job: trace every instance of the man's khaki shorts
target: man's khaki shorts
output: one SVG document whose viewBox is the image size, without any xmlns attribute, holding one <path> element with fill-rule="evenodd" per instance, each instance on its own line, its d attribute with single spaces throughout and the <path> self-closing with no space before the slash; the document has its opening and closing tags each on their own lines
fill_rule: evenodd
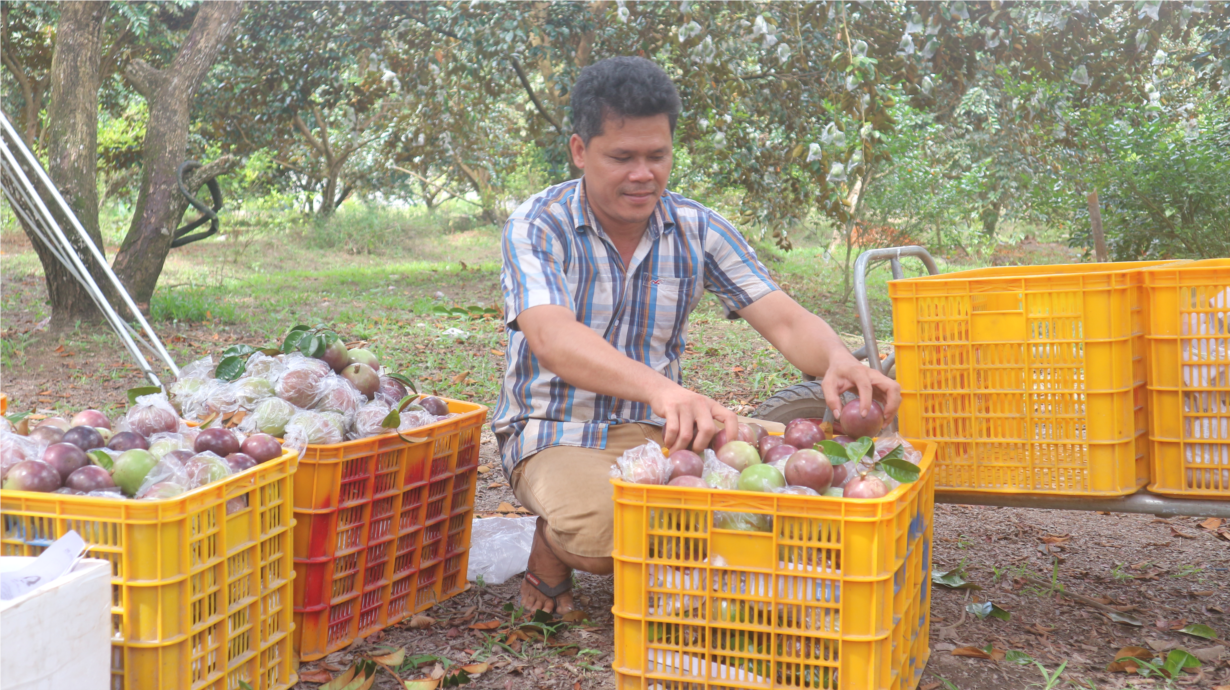
<svg viewBox="0 0 1230 690">
<path fill-rule="evenodd" d="M 568 552 L 581 557 L 609 558 L 613 548 L 613 487 L 610 482 L 611 470 L 619 456 L 629 449 L 651 440 L 661 444 L 663 437 L 663 428 L 643 423 L 629 423 L 611 426 L 608 430 L 606 449 L 592 449 L 569 446 L 555 446 L 540 451 L 519 463 L 513 472 L 510 483 L 515 496 L 530 511 L 546 520 L 552 537 Z M 780 432 L 784 425 L 739 417 L 741 422 L 756 421 L 771 431 Z"/>
<path fill-rule="evenodd" d="M 546 520 L 552 537 L 568 552 L 578 556 L 601 558 L 610 557 L 613 547 L 613 488 L 610 482 L 612 467 L 624 452 L 649 440 L 661 443 L 663 431 L 660 427 L 639 423 L 628 423 L 608 427 L 606 449 L 593 449 L 570 446 L 554 446 L 540 451 L 519 463 L 513 472 L 510 483 L 515 496 L 530 511 Z"/>
</svg>

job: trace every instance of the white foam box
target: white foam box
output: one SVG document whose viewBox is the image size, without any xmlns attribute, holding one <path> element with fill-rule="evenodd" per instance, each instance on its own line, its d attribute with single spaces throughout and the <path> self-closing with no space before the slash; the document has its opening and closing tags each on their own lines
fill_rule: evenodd
<svg viewBox="0 0 1230 690">
<path fill-rule="evenodd" d="M 111 566 L 106 560 L 82 558 L 69 573 L 40 588 L 8 601 L 0 601 L 0 686 L 5 690 L 105 690 L 111 685 Z M 2 557 L 0 561 L 0 571 L 17 570 L 35 561 L 33 557 Z"/>
</svg>

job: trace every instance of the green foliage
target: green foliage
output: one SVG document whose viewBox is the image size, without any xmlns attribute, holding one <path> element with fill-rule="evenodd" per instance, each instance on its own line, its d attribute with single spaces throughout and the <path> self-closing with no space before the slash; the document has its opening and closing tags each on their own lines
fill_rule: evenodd
<svg viewBox="0 0 1230 690">
<path fill-rule="evenodd" d="M 150 305 L 151 318 L 155 321 L 164 321 L 198 323 L 203 322 L 233 322 L 237 316 L 233 305 L 218 301 L 205 290 L 198 288 L 178 288 L 156 290 Z"/>
</svg>

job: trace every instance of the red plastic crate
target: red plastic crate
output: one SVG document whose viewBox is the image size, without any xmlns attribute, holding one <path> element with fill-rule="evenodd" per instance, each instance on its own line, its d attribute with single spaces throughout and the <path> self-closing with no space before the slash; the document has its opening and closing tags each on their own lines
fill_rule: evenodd
<svg viewBox="0 0 1230 690">
<path fill-rule="evenodd" d="M 448 400 L 449 410 L 459 416 L 407 433 L 408 441 L 394 434 L 327 446 L 308 446 L 295 481 L 294 586 L 295 647 L 303 661 L 316 659 L 463 591 L 482 427 L 488 409 L 481 405 Z"/>
</svg>

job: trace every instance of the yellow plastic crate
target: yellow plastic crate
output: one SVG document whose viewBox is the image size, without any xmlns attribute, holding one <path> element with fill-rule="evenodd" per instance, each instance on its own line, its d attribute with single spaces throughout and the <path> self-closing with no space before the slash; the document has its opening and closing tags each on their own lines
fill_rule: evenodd
<svg viewBox="0 0 1230 690">
<path fill-rule="evenodd" d="M 620 690 L 798 687 L 838 690 L 908 690 L 916 686 L 929 657 L 930 570 L 935 479 L 933 442 L 911 441 L 924 454 L 919 481 L 900 486 L 883 499 L 861 500 L 631 484 L 614 479 L 614 595 L 616 688 Z M 723 530 L 718 512 L 754 513 L 771 520 L 769 532 Z"/>
<path fill-rule="evenodd" d="M 1143 272 L 1150 305 L 1149 325 L 1146 336 L 1150 351 L 1148 385 L 1150 404 L 1150 428 L 1152 479 L 1149 488 L 1155 492 L 1180 497 L 1230 498 L 1230 260 L 1224 257 L 1156 268 Z"/>
<path fill-rule="evenodd" d="M 156 501 L 107 499 L 29 492 L 0 491 L 0 515 L 3 521 L 0 550 L 3 555 L 35 556 L 69 530 L 76 530 L 89 545 L 88 555 L 112 563 L 112 690 L 178 689 L 183 690 L 236 690 L 242 680 L 257 690 L 275 690 L 292 687 L 298 679 L 291 665 L 292 511 L 290 487 L 298 456 L 289 451 L 281 457 L 175 498 Z"/>
<path fill-rule="evenodd" d="M 482 429 L 488 408 L 478 404 L 445 399 L 455 417 L 406 432 L 407 441 L 395 433 L 331 445 L 308 445 L 293 483 L 296 526 L 294 532 L 294 648 L 304 661 L 317 659 L 464 591 Z"/>
<path fill-rule="evenodd" d="M 937 440 L 937 488 L 1006 493 L 1086 495 L 1123 495 L 1133 493 L 1148 481 L 1148 459 L 1145 325 L 1148 313 L 1141 270 L 1171 262 L 1127 262 L 989 268 L 889 282 L 893 311 L 897 377 L 904 395 L 898 418 L 902 435 Z"/>
</svg>

